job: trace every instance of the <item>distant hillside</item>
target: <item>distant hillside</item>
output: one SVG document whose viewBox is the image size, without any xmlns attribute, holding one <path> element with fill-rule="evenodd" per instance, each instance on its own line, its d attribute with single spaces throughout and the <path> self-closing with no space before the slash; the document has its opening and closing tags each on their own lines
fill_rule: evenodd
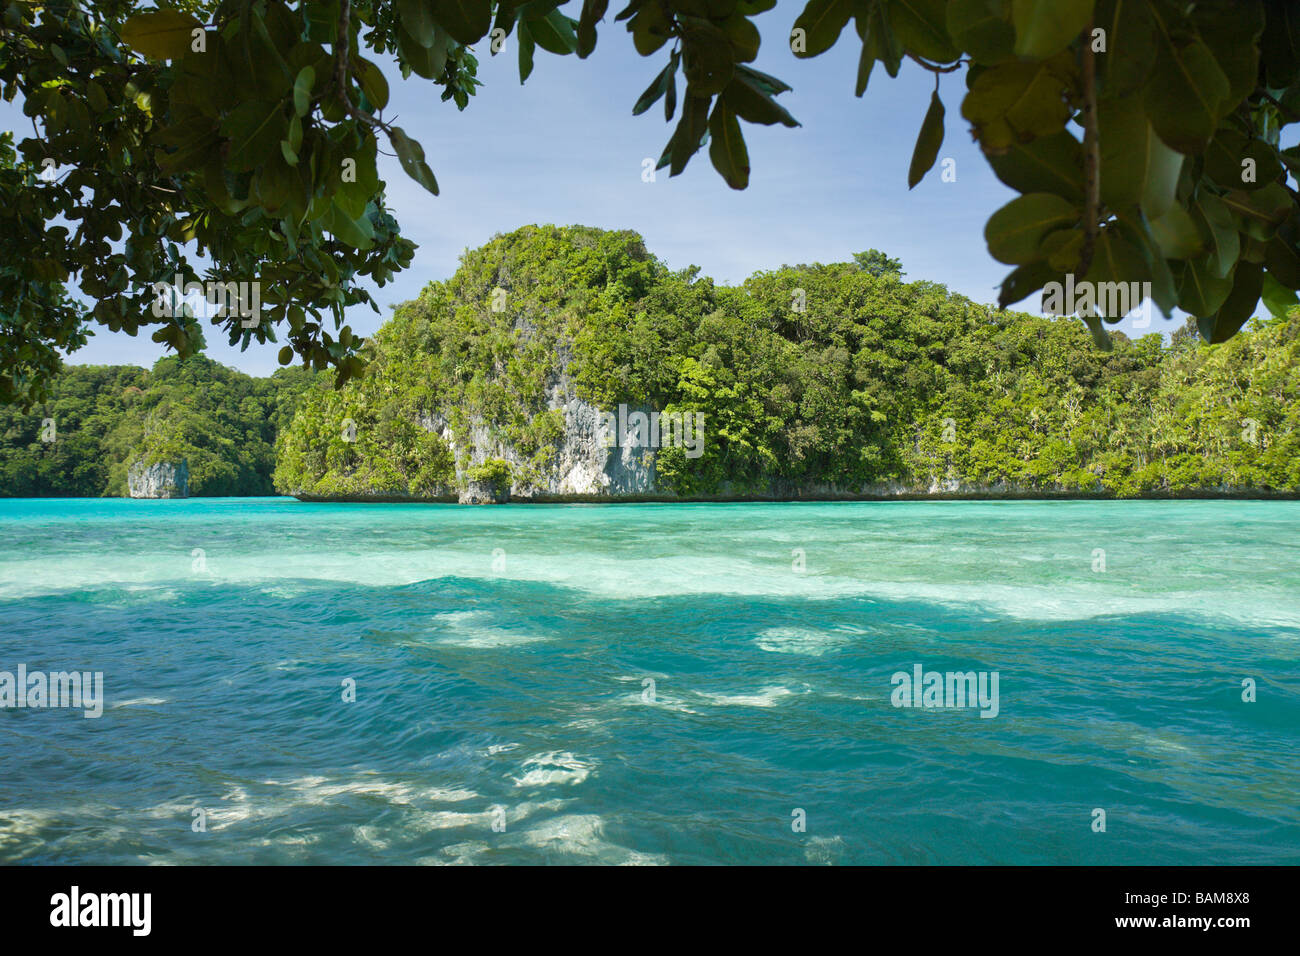
<svg viewBox="0 0 1300 956">
<path fill-rule="evenodd" d="M 1140 495 L 1297 492 L 1300 488 L 1300 318 L 1257 323 L 1227 344 L 1206 348 L 1185 328 L 1167 346 L 1157 334 L 1132 341 L 1116 334 L 1114 352 L 1098 352 L 1082 322 L 993 310 L 926 281 L 906 282 L 888 257 L 860 253 L 852 263 L 802 265 L 758 273 L 737 288 L 720 287 L 693 268 L 676 274 L 649 253 L 637 234 L 580 227 L 525 227 L 465 254 L 458 272 L 400 308 L 367 346 L 370 374 L 335 392 L 324 374 L 278 439 L 276 488 L 306 498 L 481 499 L 481 487 L 536 500 L 568 496 L 796 497 L 963 493 Z M 703 445 L 649 448 L 623 422 L 636 412 L 703 416 Z M 624 406 L 614 437 L 606 414 Z"/>
<path fill-rule="evenodd" d="M 151 370 L 130 366 L 68 366 L 53 384 L 49 401 L 28 411 L 0 406 L 0 496 L 114 496 L 127 494 L 126 474 L 130 463 L 188 461 L 190 495 L 229 496 L 272 494 L 273 449 L 277 431 L 315 374 L 302 368 L 280 369 L 270 378 L 257 379 L 200 356 L 182 362 L 173 356 L 159 360 Z"/>
</svg>

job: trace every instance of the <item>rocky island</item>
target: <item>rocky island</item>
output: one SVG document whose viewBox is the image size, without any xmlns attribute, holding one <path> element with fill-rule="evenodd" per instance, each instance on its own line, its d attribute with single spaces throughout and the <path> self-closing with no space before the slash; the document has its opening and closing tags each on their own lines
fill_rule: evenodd
<svg viewBox="0 0 1300 956">
<path fill-rule="evenodd" d="M 647 251 L 639 235 L 584 227 L 529 226 L 465 253 L 457 273 L 401 307 L 367 344 L 368 375 L 335 391 L 321 375 L 277 440 L 275 488 L 305 500 L 420 501 L 760 500 L 922 497 L 1290 497 L 1300 490 L 1300 441 L 1295 430 L 1300 389 L 1296 319 L 1263 321 L 1227 344 L 1205 348 L 1189 325 L 1166 343 L 1155 333 L 1135 340 L 1114 333 L 1115 350 L 1100 352 L 1079 320 L 997 311 L 927 281 L 905 282 L 898 262 L 872 250 L 847 263 L 785 266 L 726 288 L 690 269 L 674 273 Z"/>
</svg>

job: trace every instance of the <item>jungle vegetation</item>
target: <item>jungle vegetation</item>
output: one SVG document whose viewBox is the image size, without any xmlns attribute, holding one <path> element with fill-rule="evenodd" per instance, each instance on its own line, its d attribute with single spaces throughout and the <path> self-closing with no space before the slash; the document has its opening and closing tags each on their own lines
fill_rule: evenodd
<svg viewBox="0 0 1300 956">
<path fill-rule="evenodd" d="M 1213 493 L 1223 489 L 1300 492 L 1300 312 L 1254 320 L 1227 343 L 1208 345 L 1193 318 L 1164 341 L 1159 316 L 1139 339 L 1115 333 L 1111 351 L 1098 350 L 1077 320 L 1000 310 L 968 299 L 930 281 L 906 281 L 899 262 L 873 249 L 840 263 L 788 265 L 755 274 L 738 287 L 720 286 L 693 267 L 674 272 L 648 252 L 636 232 L 530 225 L 467 253 L 450 280 L 430 283 L 417 300 L 401 306 L 363 349 L 370 372 L 338 390 L 323 372 L 278 438 L 275 484 L 282 491 L 326 496 L 379 495 L 426 497 L 453 490 L 471 464 L 465 447 L 459 463 L 439 430 L 466 437 L 479 429 L 516 449 L 515 483 L 522 489 L 553 461 L 565 414 L 547 403 L 556 384 L 568 377 L 580 397 L 605 410 L 623 402 L 705 414 L 705 454 L 689 460 L 680 449 L 664 448 L 656 460 L 661 491 L 679 495 L 768 494 L 833 485 L 845 492 L 890 482 L 922 489 L 947 481 L 1113 496 Z"/>
<path fill-rule="evenodd" d="M 190 494 L 204 496 L 244 496 L 273 494 L 274 440 L 315 373 L 300 368 L 279 369 L 270 378 L 254 378 L 196 354 L 183 361 L 173 355 L 159 359 L 151 370 L 131 366 L 68 366 L 52 381 L 48 399 L 26 411 L 14 406 L 0 406 L 0 497 L 126 496 L 126 472 L 131 463 L 188 462 Z"/>
</svg>

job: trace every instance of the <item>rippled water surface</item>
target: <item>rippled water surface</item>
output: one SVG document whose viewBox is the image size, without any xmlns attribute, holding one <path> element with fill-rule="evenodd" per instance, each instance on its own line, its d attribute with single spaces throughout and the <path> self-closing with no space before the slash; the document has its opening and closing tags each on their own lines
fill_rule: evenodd
<svg viewBox="0 0 1300 956">
<path fill-rule="evenodd" d="M 69 709 L 0 709 L 0 863 L 1298 863 L 1300 848 L 1300 502 L 969 502 L 461 507 L 303 504 L 290 499 L 0 500 L 0 671 L 102 671 L 106 702 L 98 720 Z M 923 670 L 998 672 L 999 710 L 892 707 L 892 674 Z M 1106 810 L 1106 833 L 1092 831 L 1095 809 Z M 1256 702 L 1242 701 L 1244 679 L 1255 681 Z"/>
</svg>

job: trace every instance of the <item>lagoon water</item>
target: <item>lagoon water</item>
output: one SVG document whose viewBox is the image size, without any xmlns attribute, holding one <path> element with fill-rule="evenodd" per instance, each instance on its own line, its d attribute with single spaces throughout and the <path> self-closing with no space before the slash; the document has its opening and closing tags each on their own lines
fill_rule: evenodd
<svg viewBox="0 0 1300 956">
<path fill-rule="evenodd" d="M 98 720 L 71 709 L 0 709 L 0 863 L 739 863 L 1298 864 L 1300 856 L 1300 502 L 931 502 L 467 507 L 303 504 L 290 499 L 92 500 L 0 500 L 0 671 L 102 671 L 105 703 Z M 893 707 L 893 674 L 923 670 L 998 673 L 998 715 L 986 719 L 977 708 Z M 1095 809 L 1105 809 L 1106 832 L 1094 832 Z M 1242 701 L 1247 677 L 1258 699 Z"/>
</svg>

